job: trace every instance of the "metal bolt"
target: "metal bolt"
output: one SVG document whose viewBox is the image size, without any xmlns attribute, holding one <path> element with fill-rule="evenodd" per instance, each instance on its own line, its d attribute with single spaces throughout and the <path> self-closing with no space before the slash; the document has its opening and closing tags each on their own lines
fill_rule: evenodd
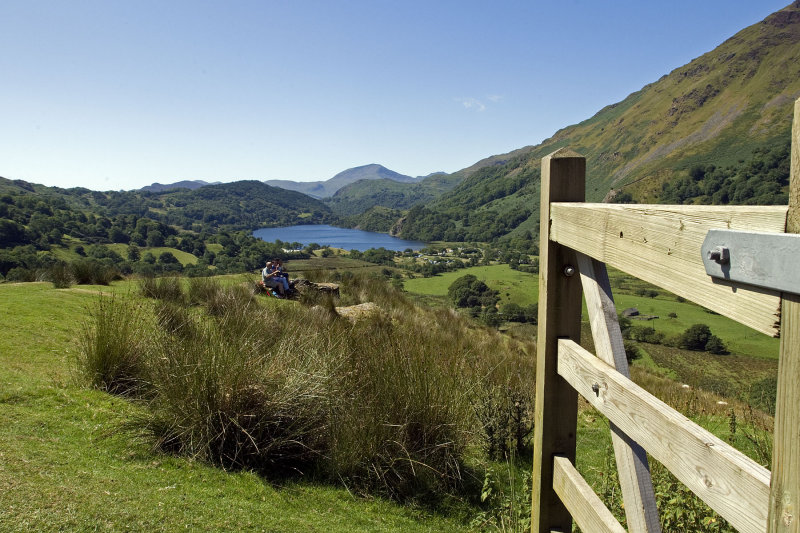
<svg viewBox="0 0 800 533">
<path fill-rule="evenodd" d="M 713 249 L 708 251 L 707 254 L 708 259 L 714 261 L 719 264 L 728 264 L 730 261 L 730 252 L 728 248 L 724 246 L 717 246 Z"/>
<path fill-rule="evenodd" d="M 564 266 L 563 272 L 566 277 L 572 277 L 575 273 L 575 269 L 571 264 L 570 266 L 569 264 Z"/>
<path fill-rule="evenodd" d="M 598 383 L 594 383 L 591 388 L 594 393 L 599 397 L 599 390 L 600 388 Z"/>
</svg>

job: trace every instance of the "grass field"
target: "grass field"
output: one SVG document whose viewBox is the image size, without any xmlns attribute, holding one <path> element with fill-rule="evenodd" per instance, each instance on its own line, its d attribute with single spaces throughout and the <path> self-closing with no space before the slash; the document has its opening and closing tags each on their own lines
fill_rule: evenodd
<svg viewBox="0 0 800 533">
<path fill-rule="evenodd" d="M 76 338 L 99 292 L 112 293 L 121 298 L 137 298 L 137 282 L 125 281 L 106 286 L 77 286 L 67 289 L 53 289 L 49 283 L 0 284 L 0 318 L 5 326 L 0 349 L 0 531 L 171 531 L 175 530 L 256 531 L 471 531 L 457 512 L 452 517 L 375 498 L 356 498 L 344 488 L 298 481 L 275 485 L 250 472 L 227 472 L 188 458 L 154 453 L 147 441 L 123 429 L 130 420 L 141 415 L 140 405 L 98 391 L 80 387 L 71 368 L 78 346 Z M 601 495 L 618 498 L 610 447 L 608 422 L 583 403 L 579 417 L 579 469 Z M 731 435 L 727 414 L 743 408 L 734 403 L 720 407 L 715 396 L 706 398 L 698 391 L 687 392 L 674 382 L 644 385 L 649 390 L 661 387 L 659 396 L 752 456 L 757 456 L 742 430 L 749 423 L 741 417 L 739 434 Z M 766 357 L 712 356 L 696 352 L 677 353 L 648 346 L 647 361 L 655 368 L 677 367 L 676 374 L 703 374 L 726 379 L 728 373 L 769 373 L 776 362 Z M 451 272 L 452 279 L 471 272 L 524 305 L 537 300 L 535 276 L 516 272 L 503 265 Z M 668 308 L 690 321 L 696 312 L 665 296 L 635 300 L 644 314 Z M 437 278 L 409 280 L 430 283 L 421 287 L 432 297 L 451 283 Z M 224 283 L 238 283 L 255 277 L 251 275 L 222 277 Z M 704 318 L 722 319 L 697 308 Z M 705 320 L 718 335 L 716 326 Z"/>
<path fill-rule="evenodd" d="M 185 266 L 192 264 L 197 264 L 198 258 L 190 253 L 179 250 L 175 248 L 167 247 L 140 247 L 140 253 L 143 255 L 150 251 L 157 259 L 164 252 L 171 252 L 182 265 Z M 107 247 L 114 251 L 124 258 L 127 257 L 127 253 L 129 246 L 126 244 L 111 244 Z"/>
<path fill-rule="evenodd" d="M 521 305 L 528 305 L 538 301 L 538 275 L 513 270 L 506 264 L 500 265 L 477 266 L 446 273 L 428 278 L 417 278 L 406 280 L 404 284 L 405 290 L 411 293 L 433 296 L 446 296 L 448 287 L 457 279 L 468 274 L 473 275 L 484 282 L 491 288 L 498 291 L 502 304 L 512 302 Z"/>
<path fill-rule="evenodd" d="M 768 359 L 778 358 L 779 339 L 772 338 L 743 326 L 728 318 L 707 312 L 701 307 L 689 302 L 680 302 L 672 295 L 660 289 L 659 295 L 654 298 L 632 294 L 636 288 L 653 287 L 642 282 L 636 282 L 622 273 L 611 271 L 612 285 L 623 285 L 613 290 L 615 301 L 618 312 L 630 307 L 636 307 L 642 315 L 652 315 L 660 318 L 652 320 L 633 320 L 631 325 L 652 327 L 668 336 L 678 335 L 694 324 L 703 323 L 709 326 L 713 334 L 723 339 L 731 353 Z M 511 302 L 525 305 L 536 302 L 538 298 L 538 276 L 513 270 L 507 265 L 493 265 L 472 267 L 427 278 L 413 278 L 405 281 L 404 288 L 411 293 L 425 296 L 446 297 L 448 287 L 457 279 L 468 274 L 474 275 L 492 288 L 499 291 L 501 304 Z M 668 318 L 669 313 L 675 313 L 678 318 Z M 584 303 L 583 316 L 588 316 Z"/>
<path fill-rule="evenodd" d="M 99 290 L 125 295 L 135 290 L 135 283 L 121 282 L 109 287 L 83 286 L 57 290 L 47 283 L 0 284 L 0 317 L 4 326 L 0 349 L 0 531 L 174 531 L 178 530 L 225 531 L 451 531 L 465 528 L 460 522 L 382 500 L 355 498 L 343 488 L 297 482 L 275 487 L 249 472 L 229 473 L 191 460 L 152 453 L 148 445 L 119 429 L 137 413 L 138 406 L 99 391 L 80 388 L 74 381 L 70 364 L 77 348 L 76 337 Z"/>
</svg>

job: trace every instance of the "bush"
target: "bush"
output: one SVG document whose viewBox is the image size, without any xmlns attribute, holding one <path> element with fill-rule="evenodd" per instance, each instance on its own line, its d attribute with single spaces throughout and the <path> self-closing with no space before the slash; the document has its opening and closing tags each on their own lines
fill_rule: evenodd
<svg viewBox="0 0 800 533">
<path fill-rule="evenodd" d="M 705 345 L 705 350 L 710 353 L 720 355 L 729 353 L 725 344 L 720 338 L 715 335 L 711 335 Z"/>
<path fill-rule="evenodd" d="M 626 338 L 623 342 L 626 358 L 629 364 L 633 361 L 642 357 L 641 351 L 637 343 Z"/>
<path fill-rule="evenodd" d="M 680 347 L 685 349 L 699 351 L 704 351 L 711 336 L 711 332 L 709 326 L 702 324 L 694 324 L 683 333 L 680 338 Z"/>
<path fill-rule="evenodd" d="M 6 280 L 10 282 L 31 282 L 36 281 L 36 275 L 35 271 L 22 267 L 14 267 L 9 270 L 6 275 Z"/>
<path fill-rule="evenodd" d="M 494 307 L 498 301 L 497 292 L 492 290 L 482 281 L 477 279 L 474 275 L 469 274 L 456 279 L 448 288 L 448 297 L 456 307 L 473 307 L 477 306 L 488 307 Z"/>
<path fill-rule="evenodd" d="M 627 332 L 627 336 L 634 341 L 645 342 L 652 344 L 659 344 L 663 343 L 665 336 L 662 332 L 657 332 L 653 327 L 645 326 L 632 326 Z"/>
</svg>

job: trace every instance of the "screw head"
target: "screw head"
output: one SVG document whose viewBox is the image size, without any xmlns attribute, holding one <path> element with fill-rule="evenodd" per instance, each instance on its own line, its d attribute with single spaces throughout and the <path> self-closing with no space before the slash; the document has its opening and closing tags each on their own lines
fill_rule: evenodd
<svg viewBox="0 0 800 533">
<path fill-rule="evenodd" d="M 724 246 L 716 246 L 716 247 L 708 251 L 707 254 L 708 259 L 714 261 L 719 264 L 726 264 L 730 262 L 730 252 L 728 248 Z"/>
<path fill-rule="evenodd" d="M 575 273 L 575 269 L 571 264 L 570 266 L 569 264 L 564 266 L 563 272 L 566 277 L 572 277 Z"/>
</svg>

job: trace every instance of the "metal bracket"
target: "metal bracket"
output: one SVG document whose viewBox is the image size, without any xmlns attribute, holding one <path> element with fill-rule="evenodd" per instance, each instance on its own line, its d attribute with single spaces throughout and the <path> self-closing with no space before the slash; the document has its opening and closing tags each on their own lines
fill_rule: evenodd
<svg viewBox="0 0 800 533">
<path fill-rule="evenodd" d="M 714 278 L 761 287 L 783 292 L 800 293 L 800 234 L 768 233 L 713 229 L 708 231 L 701 249 L 702 258 L 707 274 Z"/>
</svg>

